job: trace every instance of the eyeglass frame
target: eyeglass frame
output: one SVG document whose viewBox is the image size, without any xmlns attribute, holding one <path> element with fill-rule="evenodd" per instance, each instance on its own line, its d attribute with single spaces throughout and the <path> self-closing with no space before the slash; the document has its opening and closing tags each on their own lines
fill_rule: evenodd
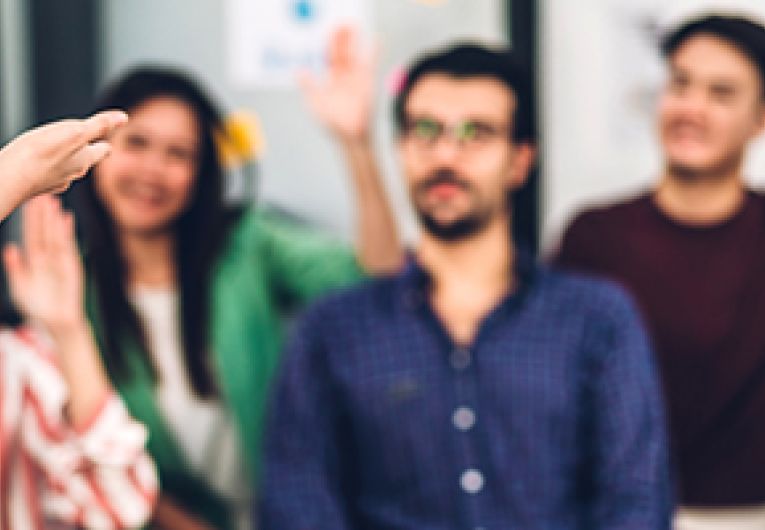
<svg viewBox="0 0 765 530">
<path fill-rule="evenodd" d="M 430 150 L 435 148 L 445 135 L 450 137 L 454 144 L 463 150 L 473 150 L 486 146 L 496 139 L 506 139 L 512 142 L 514 129 L 512 124 L 497 125 L 481 119 L 471 118 L 460 120 L 447 124 L 440 120 L 427 116 L 411 117 L 407 116 L 403 124 L 399 129 L 399 137 L 404 140 L 410 141 L 421 148 Z M 418 123 L 429 122 L 439 128 L 433 138 L 429 139 L 415 136 L 414 131 Z M 478 127 L 477 131 L 489 134 L 485 139 L 465 138 L 464 133 L 460 133 L 460 129 L 470 125 Z"/>
</svg>

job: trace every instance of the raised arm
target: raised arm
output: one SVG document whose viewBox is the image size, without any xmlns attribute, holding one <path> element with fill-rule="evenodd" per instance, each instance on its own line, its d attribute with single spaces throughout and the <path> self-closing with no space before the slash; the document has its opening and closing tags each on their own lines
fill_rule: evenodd
<svg viewBox="0 0 765 530">
<path fill-rule="evenodd" d="M 76 247 L 72 216 L 62 212 L 59 201 L 51 196 L 40 196 L 30 201 L 24 210 L 22 230 L 25 247 L 9 246 L 4 255 L 11 293 L 16 304 L 29 322 L 31 330 L 17 333 L 26 348 L 25 398 L 32 404 L 22 424 L 21 443 L 42 472 L 44 505 L 54 512 L 48 514 L 87 528 L 132 528 L 141 526 L 151 514 L 157 488 L 154 468 L 144 449 L 147 437 L 146 429 L 129 416 L 124 405 L 111 387 L 84 312 L 83 291 L 83 273 Z"/>
<path fill-rule="evenodd" d="M 370 274 L 393 272 L 401 266 L 403 259 L 403 252 L 395 219 L 383 185 L 371 138 L 370 125 L 373 111 L 375 62 L 372 51 L 363 52 L 357 34 L 350 28 L 344 27 L 334 33 L 329 44 L 328 57 L 328 72 L 326 78 L 320 80 L 306 74 L 302 81 L 305 96 L 314 113 L 333 135 L 341 147 L 352 176 L 355 193 L 358 224 L 357 241 L 357 253 L 360 264 Z"/>
</svg>

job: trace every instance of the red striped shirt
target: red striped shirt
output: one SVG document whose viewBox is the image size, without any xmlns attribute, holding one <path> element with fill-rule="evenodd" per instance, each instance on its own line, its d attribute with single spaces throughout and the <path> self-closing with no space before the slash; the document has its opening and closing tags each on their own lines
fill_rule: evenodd
<svg viewBox="0 0 765 530">
<path fill-rule="evenodd" d="M 90 422 L 76 430 L 64 420 L 64 408 L 68 399 L 67 386 L 60 372 L 51 346 L 42 335 L 28 329 L 13 330 L 1 329 L 0 334 L 0 530 L 22 530 L 43 528 L 45 520 L 88 528 L 108 529 L 141 527 L 151 515 L 158 488 L 155 469 L 145 450 L 147 435 L 145 427 L 131 418 L 119 397 L 113 393 L 105 397 L 103 405 Z"/>
</svg>

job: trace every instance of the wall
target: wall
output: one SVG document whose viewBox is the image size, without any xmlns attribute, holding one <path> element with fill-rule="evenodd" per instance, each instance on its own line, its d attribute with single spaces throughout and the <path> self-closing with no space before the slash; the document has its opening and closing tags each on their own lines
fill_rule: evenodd
<svg viewBox="0 0 765 530">
<path fill-rule="evenodd" d="M 161 61 L 183 66 L 202 77 L 227 108 L 250 108 L 258 114 L 269 146 L 261 164 L 262 181 L 259 188 L 263 199 L 289 209 L 350 239 L 353 232 L 352 210 L 346 182 L 347 176 L 339 154 L 325 132 L 312 121 L 298 93 L 286 91 L 237 90 L 227 81 L 224 71 L 224 2 L 208 0 L 128 0 L 104 0 L 104 63 L 101 67 L 106 80 L 133 63 L 146 61 Z M 374 27 L 381 44 L 380 85 L 384 85 L 385 74 L 396 65 L 404 64 L 419 50 L 456 38 L 478 37 L 498 41 L 504 35 L 503 0 L 420 0 L 370 0 Z M 405 232 L 410 239 L 416 231 L 398 176 L 391 146 L 388 99 L 382 90 L 376 124 L 377 136 L 388 185 Z"/>
<path fill-rule="evenodd" d="M 566 223 L 575 212 L 586 205 L 622 197 L 650 187 L 661 170 L 661 159 L 655 136 L 655 111 L 657 96 L 664 79 L 664 68 L 657 51 L 657 32 L 695 14 L 712 9 L 721 9 L 750 14 L 765 20 L 765 0 L 639 0 L 582 0 L 575 2 L 560 0 L 545 0 L 541 8 L 542 102 L 542 125 L 545 132 L 543 150 L 545 172 L 542 219 L 543 245 L 549 249 L 555 246 Z M 765 142 L 761 140 L 755 145 L 747 164 L 747 176 L 756 186 L 765 186 Z"/>
</svg>

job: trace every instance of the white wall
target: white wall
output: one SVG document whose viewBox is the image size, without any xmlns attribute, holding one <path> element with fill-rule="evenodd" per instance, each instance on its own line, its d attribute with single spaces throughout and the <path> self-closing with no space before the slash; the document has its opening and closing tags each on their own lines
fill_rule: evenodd
<svg viewBox="0 0 765 530">
<path fill-rule="evenodd" d="M 352 212 L 345 171 L 341 158 L 326 133 L 311 120 L 298 93 L 277 91 L 243 91 L 234 89 L 225 77 L 224 3 L 212 0 L 104 0 L 104 70 L 107 80 L 135 62 L 161 61 L 186 67 L 203 79 L 228 109 L 249 108 L 257 113 L 263 126 L 268 147 L 261 165 L 261 194 L 264 199 L 286 207 L 348 238 L 353 232 Z M 380 86 L 392 66 L 404 64 L 418 51 L 456 38 L 478 37 L 495 41 L 503 37 L 502 0 L 372 0 L 373 27 L 381 42 Z M 390 112 L 388 99 L 382 90 L 376 127 L 389 187 L 406 234 L 411 238 L 415 229 L 398 176 L 391 148 Z"/>
<path fill-rule="evenodd" d="M 566 223 L 575 212 L 586 205 L 624 196 L 646 188 L 655 180 L 661 168 L 661 159 L 655 136 L 655 109 L 656 97 L 663 81 L 664 69 L 656 47 L 656 30 L 669 27 L 690 16 L 712 9 L 744 12 L 765 19 L 765 0 L 581 0 L 574 2 L 563 0 L 545 0 L 541 5 L 542 105 L 544 140 L 545 179 L 543 193 L 542 245 L 548 248 L 555 245 Z M 746 173 L 754 185 L 765 185 L 765 142 L 759 141 L 751 154 Z"/>
</svg>

